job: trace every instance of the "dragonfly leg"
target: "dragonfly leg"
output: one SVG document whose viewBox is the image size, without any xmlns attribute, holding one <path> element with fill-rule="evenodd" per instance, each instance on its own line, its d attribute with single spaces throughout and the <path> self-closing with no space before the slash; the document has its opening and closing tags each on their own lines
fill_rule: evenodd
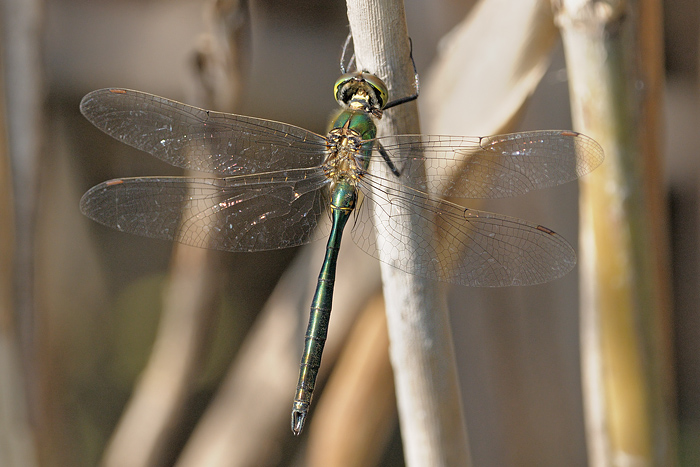
<svg viewBox="0 0 700 467">
<path fill-rule="evenodd" d="M 412 41 L 409 37 L 410 47 L 410 56 L 414 72 L 414 79 L 415 93 L 411 95 L 391 101 L 384 106 L 382 110 L 388 109 L 404 103 L 412 101 L 417 99 L 419 95 L 420 84 L 416 65 L 412 53 Z M 352 33 L 350 31 L 344 43 L 340 61 L 340 69 L 342 74 L 345 74 L 353 65 L 355 61 L 355 55 L 353 54 L 347 64 L 345 66 L 345 61 L 350 43 L 353 40 Z"/>
<path fill-rule="evenodd" d="M 400 172 L 394 164 L 389 155 L 385 149 L 378 140 L 377 143 L 378 149 L 382 157 L 387 165 L 391 171 L 396 177 L 400 177 Z"/>
<path fill-rule="evenodd" d="M 412 54 L 412 41 L 409 37 L 410 47 L 410 56 L 413 67 L 414 73 L 414 77 L 415 93 L 412 95 L 397 99 L 390 102 L 385 105 L 382 110 L 385 110 L 395 106 L 409 102 L 417 99 L 419 95 L 420 89 L 419 77 L 416 66 L 415 61 Z"/>
<path fill-rule="evenodd" d="M 347 51 L 350 43 L 353 39 L 352 32 L 349 32 L 343 46 L 343 49 L 340 60 L 340 64 L 341 74 L 345 74 L 349 68 L 353 65 L 355 59 L 354 52 L 346 66 L 344 62 L 347 55 Z"/>
</svg>

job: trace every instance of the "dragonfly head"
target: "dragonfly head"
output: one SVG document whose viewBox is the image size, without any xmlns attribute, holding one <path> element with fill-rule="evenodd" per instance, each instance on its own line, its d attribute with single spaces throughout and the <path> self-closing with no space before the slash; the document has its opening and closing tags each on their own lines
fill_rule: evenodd
<svg viewBox="0 0 700 467">
<path fill-rule="evenodd" d="M 386 86 L 382 80 L 375 76 L 367 72 L 355 72 L 342 75 L 335 83 L 334 90 L 335 98 L 340 105 L 353 109 L 362 110 L 378 117 L 381 117 L 381 111 L 388 101 L 388 91 Z"/>
</svg>

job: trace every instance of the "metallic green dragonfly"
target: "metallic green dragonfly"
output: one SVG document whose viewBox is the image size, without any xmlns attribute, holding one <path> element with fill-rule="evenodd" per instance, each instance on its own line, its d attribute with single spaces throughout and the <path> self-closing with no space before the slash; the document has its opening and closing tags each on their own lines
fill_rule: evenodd
<svg viewBox="0 0 700 467">
<path fill-rule="evenodd" d="M 375 122 L 386 109 L 415 97 L 389 102 L 387 87 L 378 77 L 365 72 L 346 73 L 335 83 L 335 96 L 342 108 L 326 137 L 293 125 L 256 118 L 204 110 L 153 95 L 125 89 L 102 89 L 87 94 L 81 102 L 81 111 L 95 126 L 117 139 L 177 167 L 213 174 L 217 177 L 144 177 L 109 180 L 90 189 L 81 199 L 81 212 L 100 223 L 124 231 L 149 237 L 174 240 L 193 246 L 240 252 L 270 250 L 298 246 L 329 234 L 326 252 L 312 304 L 292 414 L 292 431 L 300 434 L 309 409 L 329 323 L 336 266 L 343 230 L 354 211 L 356 216 L 352 229 L 354 240 L 371 255 L 378 257 L 374 210 L 384 210 L 391 220 L 381 227 L 383 237 L 381 248 L 403 271 L 437 280 L 472 286 L 500 286 L 538 284 L 558 278 L 572 269 L 577 259 L 571 246 L 551 229 L 513 218 L 471 209 L 441 199 L 442 194 L 460 198 L 501 198 L 571 181 L 593 170 L 604 159 L 601 147 L 589 137 L 570 131 L 535 131 L 488 137 L 405 135 L 377 138 Z M 429 219 L 430 229 L 417 232 L 420 247 L 411 249 L 393 227 L 405 221 L 403 208 L 419 210 Z M 465 167 L 461 180 L 449 174 L 459 167 Z"/>
</svg>

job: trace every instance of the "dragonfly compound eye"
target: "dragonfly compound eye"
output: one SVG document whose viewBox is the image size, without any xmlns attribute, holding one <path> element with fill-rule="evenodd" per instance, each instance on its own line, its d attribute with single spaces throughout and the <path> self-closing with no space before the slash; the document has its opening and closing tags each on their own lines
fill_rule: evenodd
<svg viewBox="0 0 700 467">
<path fill-rule="evenodd" d="M 363 77 L 365 81 L 371 88 L 374 92 L 375 96 L 378 102 L 378 108 L 382 110 L 388 101 L 388 90 L 386 85 L 381 79 L 374 75 L 366 73 L 363 73 Z"/>
</svg>

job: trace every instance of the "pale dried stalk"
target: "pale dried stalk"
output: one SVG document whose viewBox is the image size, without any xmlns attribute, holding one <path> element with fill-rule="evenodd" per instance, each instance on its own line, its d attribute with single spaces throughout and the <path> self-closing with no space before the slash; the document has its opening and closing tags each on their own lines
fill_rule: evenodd
<svg viewBox="0 0 700 467">
<path fill-rule="evenodd" d="M 482 136 L 512 131 L 514 121 L 546 72 L 550 62 L 550 56 L 557 34 L 548 2 L 540 0 L 482 0 L 475 5 L 467 17 L 441 40 L 438 54 L 429 72 L 422 75 L 422 87 L 419 105 L 425 133 Z"/>
<path fill-rule="evenodd" d="M 146 466 L 162 464 L 174 435 L 179 426 L 193 387 L 200 374 L 203 355 L 208 346 L 210 323 L 214 319 L 217 308 L 215 299 L 218 295 L 218 263 L 211 251 L 183 245 L 175 245 L 168 284 L 164 292 L 163 309 L 159 329 L 151 356 L 124 414 L 112 438 L 102 461 L 104 466 Z M 217 11 L 221 20 L 211 25 L 219 42 L 213 39 L 201 41 L 196 60 L 197 81 L 190 92 L 199 106 L 210 108 L 217 107 L 222 101 L 232 107 L 239 98 L 241 75 L 246 73 L 229 61 L 248 55 L 245 46 L 239 47 L 238 41 L 247 43 L 248 10 L 246 1 L 225 3 Z M 228 88 L 224 85 L 228 80 L 233 83 Z"/>
<path fill-rule="evenodd" d="M 426 279 L 406 274 L 392 267 L 390 258 L 382 258 L 382 275 L 390 340 L 390 356 L 394 373 L 400 422 L 407 465 L 466 465 L 470 463 L 467 436 L 462 413 L 460 392 L 444 290 Z M 398 98 L 413 94 L 413 71 L 409 54 L 409 43 L 403 6 L 399 1 L 376 2 L 361 0 L 347 0 L 348 16 L 353 35 L 358 68 L 370 71 L 386 82 L 393 97 Z M 379 126 L 380 135 L 420 133 L 416 103 L 408 103 L 386 112 Z M 405 232 L 405 238 L 416 238 L 411 232 Z M 425 221 L 413 214 L 416 224 Z M 384 220 L 378 218 L 377 222 L 380 226 Z"/>
<path fill-rule="evenodd" d="M 246 339 L 219 392 L 197 427 L 178 462 L 178 466 L 221 465 L 266 465 L 274 462 L 275 451 L 269 445 L 290 439 L 289 417 L 306 322 L 308 318 L 309 306 L 324 253 L 324 241 L 306 247 L 284 275 Z M 375 262 L 349 242 L 344 242 L 338 268 L 338 280 L 335 290 L 334 309 L 318 384 L 319 389 L 339 351 L 340 346 L 356 315 L 374 289 L 379 277 Z M 212 62 L 228 63 L 233 68 L 231 61 L 239 62 L 244 51 L 230 51 L 234 58 L 211 54 Z M 214 90 L 222 74 L 212 74 L 208 82 Z M 221 48 L 214 47 L 213 51 L 222 52 Z M 314 431 L 313 425 L 306 430 Z M 239 73 L 235 80 L 242 79 Z"/>
<path fill-rule="evenodd" d="M 181 419 L 189 395 L 201 367 L 201 353 L 205 346 L 208 321 L 216 307 L 213 302 L 216 273 L 214 265 L 206 256 L 211 256 L 211 251 L 178 245 L 174 255 L 168 284 L 164 293 L 164 305 L 158 332 L 152 353 L 126 410 L 110 442 L 102 462 L 103 466 L 148 466 L 162 464 L 173 435 Z"/>
<path fill-rule="evenodd" d="M 15 269 L 17 279 L 15 283 L 15 303 L 23 340 L 28 345 L 35 340 L 33 324 L 36 320 L 34 263 L 35 259 L 34 245 L 39 183 L 39 167 L 44 141 L 43 113 L 44 109 L 44 91 L 42 58 L 43 14 L 42 4 L 38 1 L 10 0 L 2 3 L 3 47 L 5 69 L 6 111 L 12 118 L 7 119 L 7 141 L 10 153 L 14 192 L 15 214 Z M 28 347 L 22 350 L 31 359 L 35 350 Z M 28 365 L 29 371 L 36 371 Z"/>
<path fill-rule="evenodd" d="M 34 435 L 30 427 L 27 395 L 19 348 L 19 334 L 17 328 L 13 295 L 14 291 L 14 228 L 15 228 L 12 190 L 13 184 L 10 172 L 10 160 L 7 146 L 5 96 L 0 94 L 0 465 L 11 467 L 37 466 Z M 4 76 L 4 69 L 0 61 L 0 76 Z M 0 85 L 4 81 L 0 77 Z"/>
<path fill-rule="evenodd" d="M 658 47 L 640 51 L 641 36 L 651 34 L 646 44 L 661 42 L 659 16 L 650 20 L 655 27 L 640 29 L 640 2 L 562 1 L 553 2 L 563 37 L 569 77 L 574 127 L 597 140 L 604 147 L 606 158 L 604 164 L 582 181 L 580 206 L 581 282 L 581 327 L 584 400 L 591 465 L 673 465 L 673 455 L 668 397 L 668 326 L 668 276 L 664 269 L 666 246 L 661 233 L 652 231 L 666 225 L 662 209 L 658 155 L 658 115 L 661 80 L 661 61 Z M 639 57 L 645 64 L 636 63 Z"/>
<path fill-rule="evenodd" d="M 319 269 L 325 253 L 325 242 L 316 242 L 304 248 L 284 274 L 246 338 L 217 395 L 210 405 L 177 463 L 178 467 L 273 465 L 279 452 L 269 446 L 291 439 L 290 416 L 309 309 Z M 337 277 L 349 280 L 338 280 L 335 287 L 333 313 L 329 330 L 329 338 L 324 349 L 323 362 L 317 385 L 320 386 L 339 353 L 341 345 L 358 312 L 374 291 L 379 278 L 377 263 L 351 242 L 345 242 L 339 258 Z M 312 424 L 307 430 L 315 429 Z"/>
<path fill-rule="evenodd" d="M 396 402 L 388 352 L 389 346 L 383 298 L 378 294 L 369 302 L 353 327 L 338 362 L 318 404 L 309 427 L 310 434 L 306 465 L 313 467 L 341 465 L 348 467 L 378 465 L 396 422 Z"/>
<path fill-rule="evenodd" d="M 42 50 L 44 8 L 40 1 L 6 0 L 0 7 L 2 39 L 2 87 L 3 97 L 2 142 L 3 148 L 1 173 L 3 216 L 1 228 L 9 238 L 3 239 L 2 254 L 4 260 L 1 290 L 3 309 L 0 313 L 0 359 L 0 390 L 5 396 L 0 409 L 1 465 L 33 465 L 41 455 L 51 457 L 53 444 L 51 438 L 55 419 L 51 417 L 50 407 L 54 405 L 40 365 L 42 345 L 46 344 L 37 328 L 44 318 L 37 309 L 35 288 L 36 238 L 36 220 L 38 205 L 40 159 L 44 149 L 45 136 L 43 119 L 45 98 L 44 92 Z"/>
</svg>

